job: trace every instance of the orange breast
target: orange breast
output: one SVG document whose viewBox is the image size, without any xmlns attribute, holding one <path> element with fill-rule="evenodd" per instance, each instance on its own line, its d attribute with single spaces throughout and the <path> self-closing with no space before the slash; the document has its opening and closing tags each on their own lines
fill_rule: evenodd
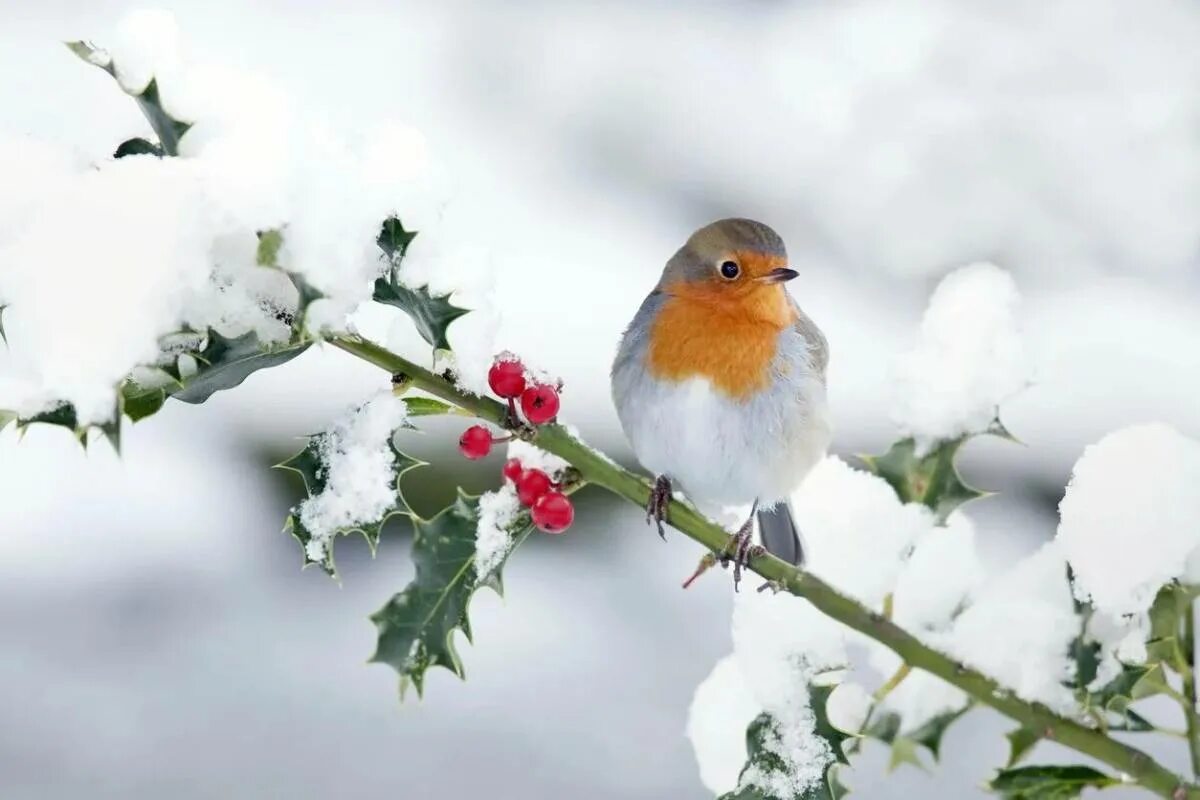
<svg viewBox="0 0 1200 800">
<path fill-rule="evenodd" d="M 742 399 L 766 388 L 770 379 L 770 365 L 776 354 L 779 332 L 792 323 L 794 316 L 781 287 L 764 288 L 749 295 L 733 298 L 689 288 L 681 291 L 668 288 L 669 297 L 662 307 L 650 331 L 648 361 L 649 371 L 657 378 L 679 382 L 694 377 L 703 377 L 731 398 Z"/>
</svg>

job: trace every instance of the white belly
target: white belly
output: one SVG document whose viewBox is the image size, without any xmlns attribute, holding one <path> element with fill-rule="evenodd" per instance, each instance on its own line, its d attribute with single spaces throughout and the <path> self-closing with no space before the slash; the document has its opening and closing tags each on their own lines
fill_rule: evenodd
<svg viewBox="0 0 1200 800">
<path fill-rule="evenodd" d="M 614 374 L 618 413 L 640 463 L 653 473 L 668 475 L 689 497 L 707 503 L 742 505 L 757 500 L 768 506 L 788 496 L 825 453 L 831 439 L 823 382 L 804 369 L 787 370 L 787 377 L 774 381 L 774 388 L 744 401 L 735 400 L 714 389 L 707 380 L 695 377 L 679 384 L 656 380 L 640 368 L 627 375 Z"/>
</svg>

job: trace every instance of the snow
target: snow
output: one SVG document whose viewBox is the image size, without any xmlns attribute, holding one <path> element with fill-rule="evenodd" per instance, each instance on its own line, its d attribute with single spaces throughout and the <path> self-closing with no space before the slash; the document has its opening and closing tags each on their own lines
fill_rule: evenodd
<svg viewBox="0 0 1200 800">
<path fill-rule="evenodd" d="M 835 687 L 829 696 L 826 705 L 826 711 L 831 725 L 842 732 L 855 736 L 861 732 L 866 722 L 873 703 L 872 698 L 860 684 L 849 681 L 844 681 Z"/>
<path fill-rule="evenodd" d="M 128 12 L 117 25 L 115 41 L 109 46 L 109 53 L 116 70 L 116 76 L 123 89 L 133 94 L 140 94 L 154 77 L 166 78 L 168 83 L 175 77 L 180 67 L 180 32 L 173 13 L 160 9 L 141 9 Z"/>
<path fill-rule="evenodd" d="M 895 583 L 893 605 L 893 620 L 910 631 L 933 630 L 945 627 L 966 602 L 970 592 L 983 582 L 984 572 L 976 547 L 974 522 L 964 513 L 957 510 L 949 516 L 945 526 L 934 527 L 919 541 Z"/>
<path fill-rule="evenodd" d="M 396 456 L 391 444 L 392 433 L 405 423 L 407 405 L 389 391 L 379 395 L 337 422 L 321 436 L 319 449 L 322 466 L 321 475 L 325 482 L 323 491 L 306 499 L 298 506 L 300 521 L 311 536 L 306 548 L 310 560 L 321 561 L 327 554 L 332 539 L 336 534 L 355 527 L 379 522 L 400 503 L 396 488 Z"/>
<path fill-rule="evenodd" d="M 507 556 L 513 544 L 513 526 L 521 514 L 522 508 L 513 484 L 507 481 L 499 489 L 485 493 L 478 499 L 478 516 L 476 536 L 475 569 L 478 580 L 482 581 L 491 575 Z"/>
<path fill-rule="evenodd" d="M 731 654 L 719 660 L 707 678 L 697 687 L 688 715 L 686 734 L 693 747 L 702 782 L 715 796 L 734 790 L 747 758 L 746 739 L 746 728 L 763 709 L 743 677 L 736 657 Z"/>
<path fill-rule="evenodd" d="M 894 587 L 904 561 L 918 540 L 929 532 L 935 523 L 932 513 L 923 505 L 901 503 L 890 485 L 878 476 L 853 468 L 837 457 L 827 457 L 816 465 L 792 499 L 798 526 L 804 534 L 811 571 L 869 606 L 877 607 Z"/>
<path fill-rule="evenodd" d="M 1026 700 L 1040 702 L 1061 713 L 1068 714 L 1075 710 L 1073 694 L 1063 683 L 1074 676 L 1074 664 L 1068 655 L 1068 647 L 1081 628 L 1066 577 L 1066 561 L 1060 547 L 1051 541 L 986 584 L 978 593 L 974 601 L 957 617 L 948 632 L 926 636 L 925 640 L 988 675 Z"/>
<path fill-rule="evenodd" d="M 0 273 L 0 301 L 9 304 L 4 321 L 10 347 L 0 352 L 0 407 L 31 415 L 65 400 L 75 405 L 82 423 L 100 422 L 112 417 L 117 382 L 135 366 L 155 360 L 157 339 L 184 326 L 202 330 L 210 325 L 228 337 L 254 331 L 265 341 L 278 341 L 291 335 L 279 314 L 296 309 L 297 293 L 284 273 L 256 265 L 257 231 L 280 229 L 284 235 L 278 266 L 298 274 L 326 296 L 311 307 L 305 321 L 309 331 L 345 330 L 347 314 L 370 297 L 372 282 L 384 267 L 375 243 L 381 221 L 393 212 L 423 225 L 421 247 L 436 247 L 442 189 L 420 133 L 396 121 L 385 121 L 361 130 L 342 124 L 335 132 L 317 113 L 300 113 L 289 97 L 260 75 L 186 56 L 172 15 L 159 10 L 130 13 L 119 26 L 110 54 L 123 87 L 138 92 L 155 75 L 167 111 L 194 124 L 180 143 L 180 158 L 131 157 L 83 163 L 65 147 L 0 133 L 0 166 L 7 178 L 0 190 L 0 261 L 11 266 Z M 478 376 L 495 318 L 483 313 L 457 334 L 469 375 Z M 132 104 L 113 87 L 111 104 Z M 70 228 L 72 247 L 64 246 L 62 230 Z"/>
<path fill-rule="evenodd" d="M 957 269 L 942 280 L 931 297 L 922 321 L 919 338 L 914 348 L 896 359 L 892 417 L 904 434 L 915 438 L 922 451 L 936 442 L 986 430 L 995 419 L 1000 403 L 1022 389 L 1029 381 L 1018 319 L 1020 299 L 1014 280 L 1007 272 L 989 263 L 977 263 Z"/>
<path fill-rule="evenodd" d="M 553 479 L 557 480 L 569 465 L 567 461 L 520 439 L 513 439 L 508 444 L 506 457 L 510 459 L 515 458 L 527 469 L 540 469 Z"/>
<path fill-rule="evenodd" d="M 1076 592 L 1081 599 L 1091 601 L 1097 610 L 1115 617 L 1148 611 L 1158 590 L 1169 581 L 1184 576 L 1200 542 L 1200 442 L 1160 423 L 1129 426 L 1114 432 L 1087 448 L 1076 464 L 1060 508 L 1060 519 L 1056 539 L 1074 570 Z"/>
</svg>

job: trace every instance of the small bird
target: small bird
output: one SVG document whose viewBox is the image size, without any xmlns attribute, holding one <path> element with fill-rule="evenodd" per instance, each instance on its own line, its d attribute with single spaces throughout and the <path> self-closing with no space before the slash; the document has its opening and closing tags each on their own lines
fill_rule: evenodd
<svg viewBox="0 0 1200 800">
<path fill-rule="evenodd" d="M 742 567 L 762 550 L 751 542 L 756 515 L 765 549 L 794 564 L 803 562 L 799 535 L 786 499 L 827 451 L 831 438 L 826 399 L 827 341 L 817 325 L 803 312 L 783 285 L 799 275 L 789 266 L 783 239 L 765 223 L 736 218 L 719 220 L 697 230 L 667 262 L 657 285 L 647 296 L 624 333 L 612 369 L 612 393 L 620 421 L 639 461 L 657 477 L 647 508 L 647 521 L 656 523 L 660 537 L 674 486 L 701 504 L 713 506 L 752 505 L 751 513 L 720 557 L 723 566 L 733 560 L 735 590 Z"/>
</svg>

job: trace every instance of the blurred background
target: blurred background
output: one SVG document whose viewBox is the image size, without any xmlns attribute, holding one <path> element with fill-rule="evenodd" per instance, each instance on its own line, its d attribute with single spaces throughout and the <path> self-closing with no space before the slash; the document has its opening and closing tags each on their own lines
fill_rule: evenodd
<svg viewBox="0 0 1200 800">
<path fill-rule="evenodd" d="M 169 3 L 190 45 L 206 57 L 262 73 L 335 127 L 400 117 L 421 129 L 450 177 L 448 215 L 493 257 L 504 342 L 567 381 L 563 413 L 592 442 L 629 461 L 607 392 L 607 369 L 620 331 L 672 252 L 696 226 L 726 215 L 760 217 L 782 233 L 801 276 L 792 291 L 832 340 L 830 387 L 838 453 L 881 452 L 891 440 L 888 377 L 892 357 L 912 342 L 928 292 L 950 268 L 985 258 L 1012 270 L 1021 288 L 1036 383 L 1002 410 L 1006 424 L 1025 445 L 978 439 L 965 450 L 964 471 L 975 484 L 1001 493 L 971 506 L 990 568 L 999 569 L 1053 534 L 1061 490 L 1083 446 L 1122 424 L 1159 419 L 1200 435 L 1200 48 L 1200 4 L 1172 0 L 1029 2 L 442 2 L 205 2 Z M 729 647 L 729 581 L 712 575 L 685 594 L 678 589 L 700 552 L 679 534 L 659 542 L 635 510 L 588 491 L 570 536 L 532 538 L 506 568 L 507 598 L 482 595 L 473 606 L 475 645 L 461 644 L 469 681 L 432 674 L 423 700 L 398 703 L 393 672 L 364 662 L 374 647 L 369 614 L 409 580 L 406 526 L 395 522 L 374 561 L 357 539 L 338 543 L 341 585 L 310 569 L 280 524 L 303 489 L 288 474 L 266 468 L 385 382 L 385 376 L 334 351 L 316 349 L 196 408 L 176 403 L 125 433 L 120 459 L 102 442 L 84 454 L 61 429 L 0 434 L 0 796 L 7 798 L 475 798 L 706 798 L 683 730 L 692 691 Z M 58 140 L 100 159 L 145 124 L 105 74 L 81 64 L 57 42 L 88 37 L 102 44 L 131 4 L 101 0 L 0 0 L 0 128 Z M 977 711 L 953 728 L 939 767 L 886 772 L 886 753 L 873 746 L 847 779 L 859 797 L 971 797 L 1006 752 L 1003 719 Z M 407 478 L 421 511 L 447 501 L 456 483 L 477 492 L 492 485 L 498 464 L 468 465 L 452 451 L 459 426 L 436 423 L 404 445 L 434 465 Z M 1168 745 L 1162 757 L 1182 770 L 1181 753 Z"/>
</svg>

